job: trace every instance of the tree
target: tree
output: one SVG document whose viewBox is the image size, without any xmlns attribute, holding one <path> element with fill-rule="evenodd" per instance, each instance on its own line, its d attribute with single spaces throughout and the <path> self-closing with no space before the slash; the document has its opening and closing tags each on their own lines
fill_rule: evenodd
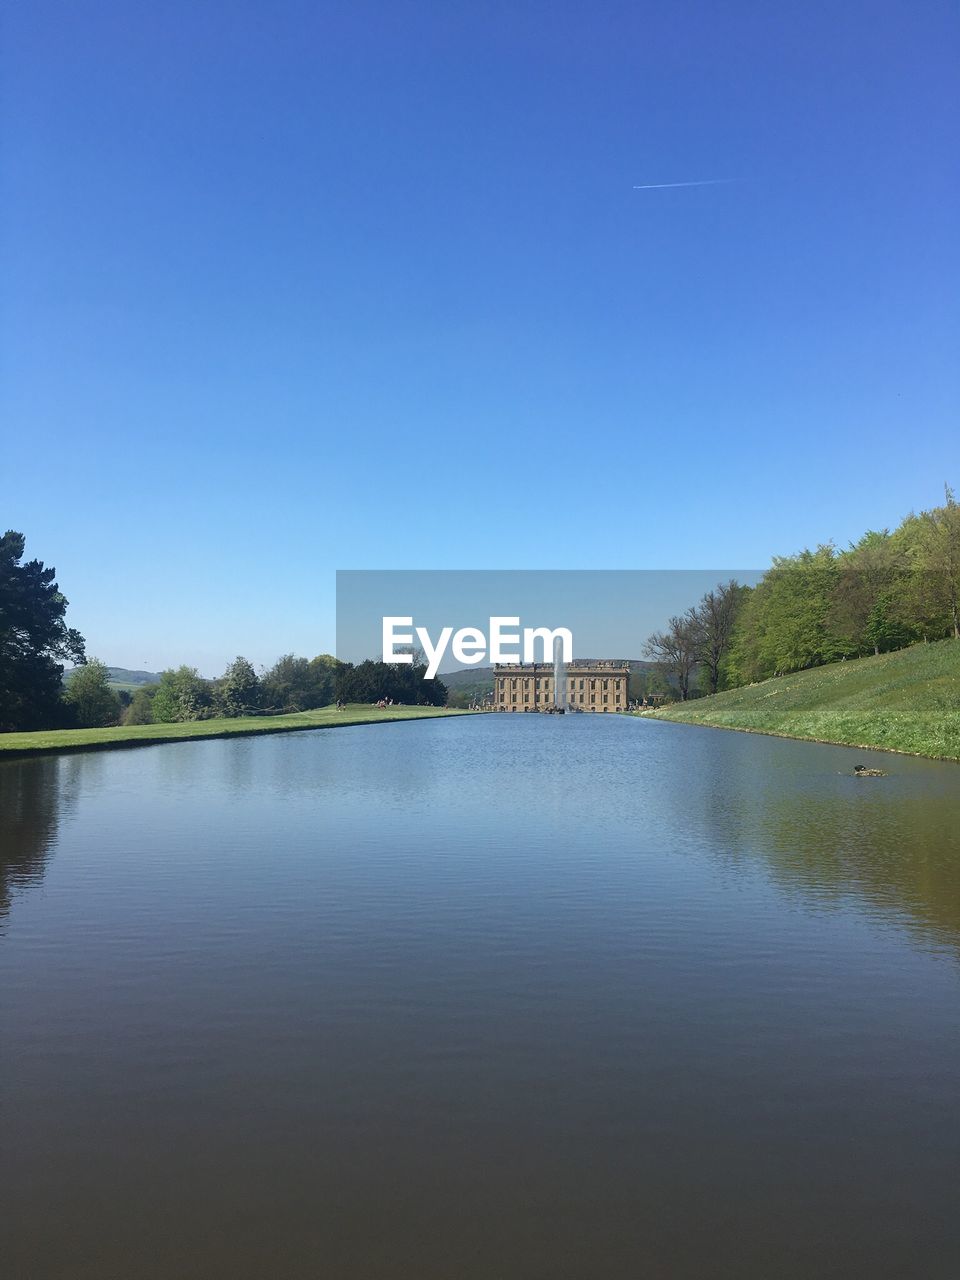
<svg viewBox="0 0 960 1280">
<path fill-rule="evenodd" d="M 336 696 L 345 702 L 372 703 L 386 698 L 404 704 L 446 706 L 448 694 L 447 686 L 440 679 L 426 680 L 427 663 L 391 664 L 369 659 L 355 666 L 349 663 L 339 663 L 336 670 Z"/>
<path fill-rule="evenodd" d="M 216 707 L 220 714 L 227 717 L 237 717 L 260 707 L 261 691 L 260 682 L 252 665 L 246 658 L 239 656 L 227 668 L 216 689 Z"/>
<path fill-rule="evenodd" d="M 118 723 L 121 711 L 120 700 L 115 690 L 109 687 L 107 667 L 99 660 L 94 658 L 76 669 L 71 675 L 63 695 L 63 700 L 73 710 L 74 722 L 78 727 L 102 727 Z"/>
<path fill-rule="evenodd" d="M 954 638 L 960 638 L 960 508 L 949 486 L 945 486 L 945 506 L 921 514 L 918 524 L 914 565 L 915 573 L 925 580 L 921 588 L 936 613 L 942 614 L 945 623 L 944 630 L 949 630 Z"/>
<path fill-rule="evenodd" d="M 335 698 L 336 672 L 340 664 L 334 656 L 327 654 L 315 656 L 309 663 L 311 707 L 327 706 L 334 702 Z"/>
<path fill-rule="evenodd" d="M 690 616 L 693 625 L 697 660 L 706 675 L 710 694 L 717 693 L 720 684 L 722 665 L 730 647 L 738 614 L 747 590 L 733 579 L 705 594 Z"/>
<path fill-rule="evenodd" d="M 280 657 L 273 667 L 264 674 L 262 680 L 263 706 L 279 710 L 294 711 L 313 709 L 333 703 L 335 695 L 335 679 L 338 660 L 330 655 L 320 655 L 310 660 L 289 654 Z"/>
<path fill-rule="evenodd" d="M 153 700 L 153 719 L 160 723 L 200 720 L 209 715 L 211 700 L 209 683 L 201 677 L 195 668 L 183 665 L 176 669 L 168 669 L 161 673 L 161 679 Z"/>
<path fill-rule="evenodd" d="M 628 682 L 628 699 L 631 703 L 640 702 L 654 694 L 669 696 L 671 692 L 671 687 L 661 668 L 652 668 L 647 670 L 639 669 L 631 669 Z"/>
<path fill-rule="evenodd" d="M 708 594 L 681 619 L 672 619 L 669 631 L 652 636 L 647 648 L 676 679 L 689 661 L 681 633 L 688 622 L 696 627 L 696 654 L 710 689 L 748 683 L 866 653 L 881 654 L 919 639 L 960 638 L 960 508 L 949 486 L 945 486 L 945 505 L 907 517 L 894 532 L 870 531 L 842 554 L 828 543 L 790 557 L 777 557 L 754 589 L 731 583 Z M 731 627 L 726 626 L 724 593 L 735 588 L 738 595 Z"/>
<path fill-rule="evenodd" d="M 693 610 L 689 610 L 685 615 L 670 617 L 667 630 L 655 633 L 648 638 L 645 647 L 645 654 L 658 662 L 664 671 L 674 677 L 679 688 L 681 700 L 685 701 L 688 697 L 691 677 L 697 668 L 698 634 L 698 624 Z"/>
<path fill-rule="evenodd" d="M 153 685 L 146 685 L 138 688 L 134 693 L 130 703 L 123 715 L 123 721 L 124 725 L 149 724 L 154 723 L 153 698 L 159 686 Z"/>
<path fill-rule="evenodd" d="M 831 602 L 827 614 L 828 626 L 842 644 L 859 655 L 870 650 L 877 654 L 899 647 L 911 637 L 898 615 L 897 601 L 901 596 L 904 567 L 897 543 L 887 530 L 869 531 L 854 545 L 838 558 L 838 575 L 833 587 Z"/>
<path fill-rule="evenodd" d="M 855 646 L 843 640 L 831 626 L 830 615 L 840 571 L 835 549 L 828 544 L 792 557 L 775 557 L 772 566 L 746 599 L 731 647 L 731 668 L 740 682 L 764 679 L 774 675 L 823 664 L 857 652 Z"/>
<path fill-rule="evenodd" d="M 309 664 L 306 659 L 297 657 L 291 653 L 280 657 L 271 669 L 265 672 L 261 680 L 263 705 L 273 710 L 282 711 L 304 710 L 309 696 Z"/>
<path fill-rule="evenodd" d="M 22 563 L 25 546 L 24 534 L 9 530 L 0 539 L 0 730 L 28 730 L 47 727 L 57 722 L 61 708 L 62 658 L 80 664 L 84 663 L 84 641 L 79 632 L 66 626 L 65 615 L 68 602 L 59 589 L 53 568 L 46 568 L 39 559 Z"/>
</svg>

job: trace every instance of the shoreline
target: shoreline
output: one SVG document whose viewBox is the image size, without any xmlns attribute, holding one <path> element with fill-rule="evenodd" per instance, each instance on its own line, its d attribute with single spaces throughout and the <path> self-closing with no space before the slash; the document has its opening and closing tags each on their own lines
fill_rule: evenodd
<svg viewBox="0 0 960 1280">
<path fill-rule="evenodd" d="M 931 642 L 920 642 L 889 652 L 812 667 L 649 711 L 648 718 L 740 731 L 956 763 L 960 760 L 960 640 L 950 638 Z"/>
<path fill-rule="evenodd" d="M 641 712 L 638 718 L 686 726 L 775 737 L 795 741 L 843 747 L 852 750 L 873 751 L 960 765 L 960 756 L 943 755 L 869 743 L 844 741 L 836 738 L 827 738 L 772 729 L 763 729 L 751 726 L 728 724 L 703 720 L 681 719 L 659 711 Z"/>
<path fill-rule="evenodd" d="M 238 737 L 263 736 L 320 729 L 394 723 L 472 714 L 467 709 L 399 706 L 385 710 L 352 703 L 342 712 L 331 706 L 310 711 L 267 717 L 238 717 L 233 721 L 226 718 L 152 725 L 116 726 L 94 729 L 43 730 L 0 734 L 0 761 L 61 754 L 113 750 Z"/>
</svg>

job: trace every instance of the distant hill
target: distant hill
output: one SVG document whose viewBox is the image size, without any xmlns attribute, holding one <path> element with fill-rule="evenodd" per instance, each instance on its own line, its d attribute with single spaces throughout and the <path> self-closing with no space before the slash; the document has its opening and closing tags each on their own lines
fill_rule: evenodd
<svg viewBox="0 0 960 1280">
<path fill-rule="evenodd" d="M 723 728 L 740 729 L 863 747 L 874 747 L 960 760 L 960 640 L 948 639 L 931 644 L 920 643 L 899 651 L 824 665 L 670 707 L 654 714 L 659 718 Z"/>
<path fill-rule="evenodd" d="M 107 667 L 108 682 L 112 687 L 131 689 L 150 684 L 158 683 L 160 679 L 159 673 L 115 667 Z M 68 683 L 78 668 L 73 668 L 64 672 L 63 679 L 64 683 Z"/>
<path fill-rule="evenodd" d="M 488 666 L 484 667 L 473 667 L 451 672 L 440 672 L 437 677 L 451 690 L 459 689 L 475 685 L 488 686 L 492 691 L 493 685 L 493 667 Z"/>
</svg>

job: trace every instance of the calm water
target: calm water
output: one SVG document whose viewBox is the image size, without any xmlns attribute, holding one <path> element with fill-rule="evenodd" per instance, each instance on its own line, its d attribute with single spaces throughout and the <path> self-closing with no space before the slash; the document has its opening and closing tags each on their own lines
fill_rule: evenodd
<svg viewBox="0 0 960 1280">
<path fill-rule="evenodd" d="M 0 765 L 0 1256 L 5 1277 L 86 1280 L 297 1278 L 447 1280 L 667 1277 L 950 1277 L 960 1275 L 960 767 L 616 717 L 495 717 L 367 727 Z M 893 776 L 857 782 L 852 764 L 879 761 Z"/>
</svg>

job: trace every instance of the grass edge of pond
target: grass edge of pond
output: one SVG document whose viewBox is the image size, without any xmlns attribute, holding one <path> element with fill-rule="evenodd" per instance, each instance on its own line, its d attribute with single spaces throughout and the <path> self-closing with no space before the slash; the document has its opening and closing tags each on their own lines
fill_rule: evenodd
<svg viewBox="0 0 960 1280">
<path fill-rule="evenodd" d="M 898 651 L 807 669 L 645 713 L 651 718 L 823 743 L 955 762 L 960 760 L 960 639 L 949 639 L 928 643 L 921 642 Z"/>
<path fill-rule="evenodd" d="M 474 714 L 466 710 L 430 707 L 398 707 L 382 709 L 352 703 L 343 712 L 330 707 L 269 717 L 224 718 L 158 725 L 118 726 L 96 729 L 45 730 L 0 735 L 0 760 L 64 753 L 121 749 L 192 741 L 268 735 L 326 728 L 337 728 L 410 721 Z"/>
</svg>

